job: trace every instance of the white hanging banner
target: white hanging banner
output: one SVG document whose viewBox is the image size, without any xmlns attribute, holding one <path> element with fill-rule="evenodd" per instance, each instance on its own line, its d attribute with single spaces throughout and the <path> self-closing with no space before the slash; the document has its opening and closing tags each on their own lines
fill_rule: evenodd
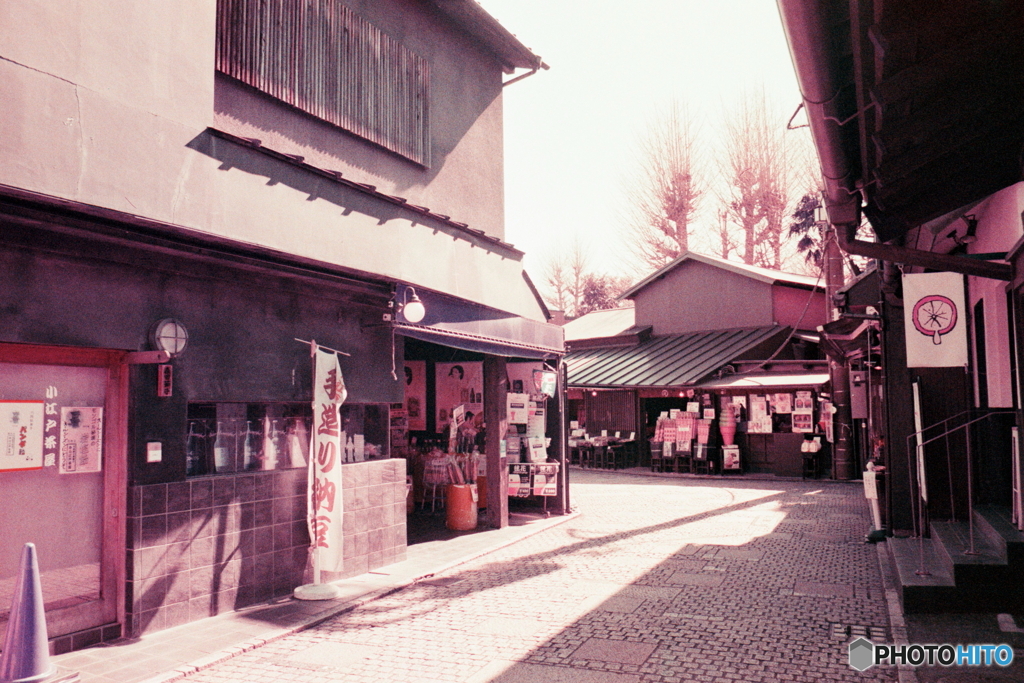
<svg viewBox="0 0 1024 683">
<path fill-rule="evenodd" d="M 967 365 L 968 359 L 963 275 L 957 273 L 939 272 L 940 273 L 905 274 L 902 279 L 903 285 L 905 328 L 908 367 L 962 367 Z"/>
<path fill-rule="evenodd" d="M 342 492 L 342 471 L 341 460 L 342 438 L 339 409 L 347 394 L 337 355 L 316 347 L 314 342 L 313 428 L 311 438 L 311 456 L 309 460 L 309 486 L 308 525 L 317 573 L 321 570 L 339 572 L 343 571 Z"/>
</svg>

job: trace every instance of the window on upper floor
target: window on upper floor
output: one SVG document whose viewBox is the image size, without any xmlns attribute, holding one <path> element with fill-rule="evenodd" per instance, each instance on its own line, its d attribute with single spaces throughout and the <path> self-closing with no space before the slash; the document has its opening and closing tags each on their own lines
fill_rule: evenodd
<svg viewBox="0 0 1024 683">
<path fill-rule="evenodd" d="M 422 165 L 430 165 L 429 122 L 429 68 L 425 60 L 353 12 L 338 0 L 217 0 L 217 70 L 286 103 Z"/>
</svg>

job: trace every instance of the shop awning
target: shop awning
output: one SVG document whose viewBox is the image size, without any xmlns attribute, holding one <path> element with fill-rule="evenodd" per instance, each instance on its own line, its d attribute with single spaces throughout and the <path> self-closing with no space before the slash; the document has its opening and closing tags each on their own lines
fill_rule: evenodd
<svg viewBox="0 0 1024 683">
<path fill-rule="evenodd" d="M 640 344 L 626 347 L 594 348 L 579 349 L 566 355 L 569 387 L 633 388 L 693 386 L 722 366 L 747 354 L 762 344 L 770 346 L 785 338 L 789 328 L 773 326 L 765 327 L 724 330 L 654 337 Z"/>
<path fill-rule="evenodd" d="M 396 333 L 406 337 L 472 352 L 512 358 L 539 359 L 552 359 L 565 354 L 562 328 L 556 325 L 527 318 L 421 288 L 417 293 L 411 286 L 399 285 L 396 295 L 395 318 L 394 328 Z M 414 323 L 404 318 L 403 306 L 412 296 L 419 298 L 423 306 L 423 319 Z"/>
<path fill-rule="evenodd" d="M 716 389 L 776 388 L 789 387 L 818 387 L 828 382 L 830 378 L 828 373 L 766 373 L 754 375 L 734 375 L 699 383 L 700 388 Z"/>
<path fill-rule="evenodd" d="M 525 334 L 515 338 L 490 336 L 437 326 L 422 326 L 406 324 L 395 324 L 395 331 L 403 336 L 467 351 L 492 355 L 515 358 L 542 359 L 552 359 L 563 354 L 563 350 L 559 347 L 530 343 L 523 340 L 533 338 Z M 533 322 L 523 319 L 518 319 L 526 323 Z"/>
</svg>

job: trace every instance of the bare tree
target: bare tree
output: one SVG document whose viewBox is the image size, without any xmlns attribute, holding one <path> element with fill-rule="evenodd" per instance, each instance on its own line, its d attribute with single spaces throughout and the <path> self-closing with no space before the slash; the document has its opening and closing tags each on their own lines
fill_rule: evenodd
<svg viewBox="0 0 1024 683">
<path fill-rule="evenodd" d="M 577 317 L 582 306 L 589 276 L 589 256 L 579 240 L 575 240 L 568 250 L 559 249 L 553 258 L 547 262 L 544 268 L 544 283 L 547 289 L 545 297 L 548 304 L 557 309 L 564 311 L 568 317 Z"/>
<path fill-rule="evenodd" d="M 743 247 L 742 258 L 745 263 L 775 269 L 780 268 L 782 262 L 783 226 L 790 203 L 792 171 L 789 156 L 789 142 L 784 136 L 785 130 L 784 119 L 777 115 L 762 91 L 747 96 L 725 116 L 725 147 L 721 169 L 726 188 L 723 200 L 728 220 L 739 233 Z M 719 228 L 723 232 L 729 232 L 730 225 Z"/>
<path fill-rule="evenodd" d="M 630 247 L 637 260 L 637 269 L 659 268 L 689 250 L 689 236 L 691 225 L 706 191 L 706 183 L 698 158 L 695 127 L 686 109 L 675 102 L 669 109 L 667 115 L 659 119 L 651 128 L 639 147 L 641 172 L 626 193 L 630 208 L 627 217 Z"/>
</svg>

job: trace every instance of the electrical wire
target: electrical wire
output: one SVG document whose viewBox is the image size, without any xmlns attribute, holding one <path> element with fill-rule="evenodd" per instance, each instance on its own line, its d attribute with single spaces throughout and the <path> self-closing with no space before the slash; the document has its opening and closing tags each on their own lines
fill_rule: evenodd
<svg viewBox="0 0 1024 683">
<path fill-rule="evenodd" d="M 824 254 L 828 252 L 825 248 L 827 244 L 823 245 L 823 255 L 822 262 L 818 270 L 816 281 L 809 294 L 807 300 L 799 318 L 787 336 L 771 356 L 758 364 L 754 370 L 761 370 L 768 364 L 775 359 L 782 350 L 787 347 L 798 329 L 800 324 L 803 320 L 816 293 L 819 288 L 819 284 L 823 276 L 825 267 L 824 260 L 825 262 Z M 834 234 L 830 230 L 829 239 L 835 240 Z"/>
</svg>

